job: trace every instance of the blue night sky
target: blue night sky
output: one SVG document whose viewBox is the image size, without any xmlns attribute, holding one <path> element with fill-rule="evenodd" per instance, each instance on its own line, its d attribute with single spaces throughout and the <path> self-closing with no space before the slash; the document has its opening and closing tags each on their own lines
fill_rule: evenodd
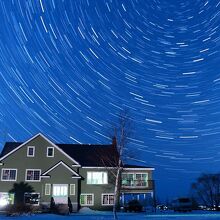
<svg viewBox="0 0 220 220">
<path fill-rule="evenodd" d="M 134 120 L 135 131 L 129 146 L 130 151 L 135 150 L 141 163 L 157 168 L 154 176 L 156 180 L 158 196 L 162 198 L 184 195 L 188 192 L 190 183 L 202 172 L 220 172 L 220 45 L 220 0 L 214 0 L 26 0 L 0 0 L 0 7 L 0 120 L 0 150 L 6 141 L 24 141 L 40 132 L 56 143 L 110 143 L 108 129 L 121 109 L 128 109 Z"/>
</svg>

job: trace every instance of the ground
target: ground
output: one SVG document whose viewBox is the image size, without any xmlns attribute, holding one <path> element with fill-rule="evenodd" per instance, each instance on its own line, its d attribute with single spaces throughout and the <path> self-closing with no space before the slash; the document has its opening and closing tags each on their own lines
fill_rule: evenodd
<svg viewBox="0 0 220 220">
<path fill-rule="evenodd" d="M 137 220 L 135 219 L 142 220 L 215 220 L 220 219 L 220 213 L 216 212 L 194 212 L 185 214 L 177 213 L 169 212 L 171 213 L 162 213 L 158 212 L 153 214 L 149 213 L 118 213 L 118 219 L 121 220 Z M 79 213 L 73 214 L 66 216 L 50 214 L 43 214 L 27 215 L 15 217 L 7 217 L 3 215 L 0 215 L 0 220 L 31 220 L 44 220 L 97 220 L 113 220 L 113 217 L 111 212 L 83 212 Z"/>
</svg>

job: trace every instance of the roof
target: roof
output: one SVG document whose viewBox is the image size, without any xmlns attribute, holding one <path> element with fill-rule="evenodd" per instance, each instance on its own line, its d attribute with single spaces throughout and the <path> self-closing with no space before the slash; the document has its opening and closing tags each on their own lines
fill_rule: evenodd
<svg viewBox="0 0 220 220">
<path fill-rule="evenodd" d="M 81 166 L 88 166 L 92 167 L 93 166 L 97 167 L 97 166 L 101 167 L 105 166 L 106 167 L 110 167 L 115 166 L 117 162 L 118 154 L 117 150 L 112 144 L 110 145 L 93 145 L 87 144 L 89 145 L 83 144 L 55 144 L 72 158 L 79 162 Z M 2 151 L 0 157 L 1 158 L 19 146 L 23 144 L 23 142 L 6 142 Z"/>
<path fill-rule="evenodd" d="M 119 156 L 116 145 L 116 141 L 114 137 L 111 144 L 107 145 L 93 144 L 55 144 L 41 134 L 37 134 L 26 142 L 6 142 L 2 151 L 0 155 L 0 159 L 2 159 L 6 157 L 12 153 L 16 151 L 31 140 L 39 136 L 40 136 L 45 139 L 72 160 L 78 165 L 84 167 L 116 167 L 118 164 L 118 160 Z M 142 169 L 155 170 L 152 167 L 127 164 L 123 166 L 126 169 Z"/>
<path fill-rule="evenodd" d="M 0 158 L 7 154 L 11 151 L 13 150 L 20 145 L 24 143 L 22 142 L 6 142 L 4 146 L 0 155 Z"/>
<path fill-rule="evenodd" d="M 43 173 L 42 172 L 41 177 L 48 177 L 48 173 L 49 173 L 57 167 L 61 165 L 65 167 L 73 174 L 72 178 L 81 178 L 81 176 L 70 167 L 65 163 L 62 161 L 59 162 L 53 166 Z"/>
<path fill-rule="evenodd" d="M 124 164 L 123 168 L 128 169 L 140 169 L 138 170 L 143 169 L 154 170 L 154 168 L 152 167 L 146 166 L 134 165 L 128 164 Z"/>
<path fill-rule="evenodd" d="M 116 148 L 111 145 L 82 145 L 76 144 L 78 145 L 72 144 L 57 144 L 57 146 L 61 148 L 63 151 L 76 160 L 82 165 L 80 166 L 104 166 L 111 167 L 116 165 L 118 157 L 118 153 Z"/>
</svg>

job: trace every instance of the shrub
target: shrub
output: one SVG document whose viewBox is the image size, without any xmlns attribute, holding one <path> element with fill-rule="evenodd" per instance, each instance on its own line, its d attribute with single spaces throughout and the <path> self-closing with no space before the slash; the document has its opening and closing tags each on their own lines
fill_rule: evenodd
<svg viewBox="0 0 220 220">
<path fill-rule="evenodd" d="M 133 212 L 131 211 L 137 212 L 141 212 L 143 209 L 143 207 L 138 200 L 132 200 L 130 201 L 129 201 L 127 205 L 124 206 L 124 210 L 126 211 Z"/>
<path fill-rule="evenodd" d="M 55 213 L 56 211 L 56 205 L 53 197 L 51 197 L 50 206 L 50 211 L 51 213 Z"/>
<path fill-rule="evenodd" d="M 68 202 L 69 212 L 72 213 L 73 209 L 72 203 L 70 197 L 68 197 Z"/>
<path fill-rule="evenodd" d="M 69 213 L 69 209 L 68 204 L 60 204 L 56 205 L 56 213 L 62 215 L 68 215 Z"/>
<path fill-rule="evenodd" d="M 24 214 L 31 214 L 35 211 L 34 210 L 33 206 L 21 204 L 16 204 L 18 205 L 8 205 L 6 211 L 6 215 L 11 216 L 18 216 Z"/>
</svg>

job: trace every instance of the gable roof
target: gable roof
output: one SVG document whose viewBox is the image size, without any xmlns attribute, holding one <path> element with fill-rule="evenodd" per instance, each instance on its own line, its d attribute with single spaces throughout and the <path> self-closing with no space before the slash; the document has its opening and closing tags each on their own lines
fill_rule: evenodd
<svg viewBox="0 0 220 220">
<path fill-rule="evenodd" d="M 113 142 L 113 143 L 108 145 L 90 144 L 55 144 L 41 134 L 37 134 L 26 142 L 6 142 L 2 151 L 0 155 L 0 161 L 26 144 L 35 138 L 40 135 L 42 137 L 48 141 L 51 145 L 55 147 L 69 158 L 76 163 L 71 166 L 80 166 L 80 165 L 84 167 L 113 167 L 117 166 L 119 155 L 116 147 L 114 141 Z M 123 166 L 126 169 L 132 169 L 132 168 L 136 169 L 145 168 L 149 170 L 154 170 L 154 168 L 148 166 L 130 165 L 127 164 Z"/>
<path fill-rule="evenodd" d="M 81 178 L 81 176 L 70 167 L 65 163 L 62 161 L 59 162 L 52 167 L 48 169 L 48 170 L 41 174 L 41 177 L 47 177 L 49 176 L 48 173 L 55 169 L 57 167 L 61 165 L 68 169 L 73 175 L 72 178 Z"/>
<path fill-rule="evenodd" d="M 116 148 L 112 144 L 108 145 L 101 145 L 79 144 L 55 144 L 53 143 L 41 134 L 38 134 L 33 137 L 27 141 L 23 143 L 21 142 L 6 142 L 0 156 L 0 160 L 4 159 L 12 153 L 19 149 L 30 141 L 32 140 L 39 135 L 46 139 L 48 141 L 54 146 L 60 150 L 63 153 L 74 161 L 76 165 L 72 165 L 76 167 L 79 163 L 82 166 L 107 167 L 111 167 L 116 166 L 118 157 L 118 153 Z"/>
<path fill-rule="evenodd" d="M 47 141 L 48 142 L 59 151 L 65 155 L 67 157 L 74 162 L 74 166 L 80 166 L 80 164 L 75 160 L 67 154 L 61 149 L 47 138 L 43 135 L 40 133 L 36 135 L 26 141 L 26 142 L 18 144 L 17 146 L 17 144 L 13 144 L 9 146 L 6 142 L 6 144 L 3 149 L 3 153 L 1 153 L 0 158 L 0 160 L 2 160 L 19 149 L 25 145 L 27 144 L 34 139 L 38 137 L 40 137 Z M 10 149 L 7 149 L 7 147 L 12 149 L 8 150 Z M 15 142 L 10 142 L 13 143 Z M 5 153 L 4 155 L 2 154 Z"/>
</svg>

